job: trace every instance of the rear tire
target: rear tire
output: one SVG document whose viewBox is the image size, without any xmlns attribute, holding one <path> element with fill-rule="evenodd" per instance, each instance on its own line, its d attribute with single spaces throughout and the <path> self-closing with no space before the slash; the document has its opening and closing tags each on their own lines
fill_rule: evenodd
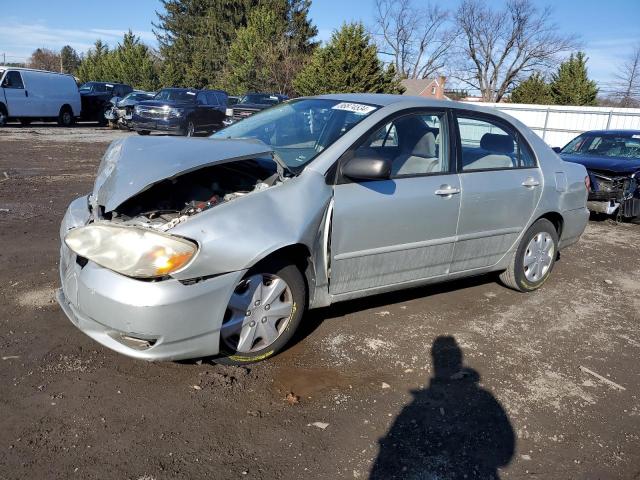
<svg viewBox="0 0 640 480">
<path fill-rule="evenodd" d="M 31 124 L 32 120 L 28 118 L 20 118 L 20 122 L 22 126 L 29 126 Z"/>
<path fill-rule="evenodd" d="M 500 279 L 504 285 L 514 290 L 522 292 L 529 292 L 540 288 L 548 278 L 555 264 L 558 250 L 558 235 L 554 225 L 548 219 L 539 219 L 530 227 L 522 238 L 518 247 L 513 255 L 507 270 L 500 274 Z"/>
<path fill-rule="evenodd" d="M 60 111 L 58 116 L 58 120 L 57 122 L 59 126 L 64 127 L 69 127 L 73 125 L 74 121 L 73 113 L 68 106 L 63 106 Z"/>
<path fill-rule="evenodd" d="M 228 365 L 242 365 L 264 360 L 280 352 L 292 338 L 300 324 L 306 308 L 307 290 L 303 275 L 297 266 L 282 260 L 270 260 L 259 264 L 249 270 L 236 287 L 225 314 L 220 335 L 220 356 L 214 359 L 216 363 Z M 255 280 L 264 282 L 264 288 L 256 289 Z M 281 294 L 269 296 L 270 292 L 280 292 L 278 286 L 283 289 Z M 266 330 L 261 330 L 261 324 L 272 325 Z M 242 344 L 241 336 L 249 339 Z M 269 315 L 277 309 L 279 313 Z M 268 338 L 270 331 L 273 338 Z M 242 311 L 245 307 L 246 302 L 246 312 Z"/>
</svg>

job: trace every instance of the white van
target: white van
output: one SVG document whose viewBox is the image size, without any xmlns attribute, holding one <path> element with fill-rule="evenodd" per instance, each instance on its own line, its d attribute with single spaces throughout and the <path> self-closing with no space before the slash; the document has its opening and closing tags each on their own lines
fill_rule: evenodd
<svg viewBox="0 0 640 480">
<path fill-rule="evenodd" d="M 35 119 L 54 119 L 62 126 L 70 126 L 81 113 L 81 99 L 75 79 L 71 75 L 45 71 L 22 68 L 6 67 L 0 65 L 0 126 L 4 125 L 9 119 L 19 119 L 21 123 L 28 124 Z"/>
</svg>

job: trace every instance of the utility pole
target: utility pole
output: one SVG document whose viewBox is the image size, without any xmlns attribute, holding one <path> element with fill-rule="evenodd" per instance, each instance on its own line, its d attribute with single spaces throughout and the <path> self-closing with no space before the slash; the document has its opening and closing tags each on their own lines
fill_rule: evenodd
<svg viewBox="0 0 640 480">
<path fill-rule="evenodd" d="M 2 65 L 5 65 L 6 63 L 6 54 L 7 53 L 3 52 L 3 60 Z"/>
</svg>

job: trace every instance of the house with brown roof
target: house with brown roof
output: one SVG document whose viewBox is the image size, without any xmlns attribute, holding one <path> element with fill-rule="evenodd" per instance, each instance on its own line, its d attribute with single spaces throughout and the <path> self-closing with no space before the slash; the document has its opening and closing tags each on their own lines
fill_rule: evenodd
<svg viewBox="0 0 640 480">
<path fill-rule="evenodd" d="M 400 82 L 405 89 L 404 95 L 417 96 L 438 99 L 445 99 L 446 97 L 444 92 L 445 88 L 446 77 L 440 76 L 436 78 L 414 79 L 405 79 Z"/>
</svg>

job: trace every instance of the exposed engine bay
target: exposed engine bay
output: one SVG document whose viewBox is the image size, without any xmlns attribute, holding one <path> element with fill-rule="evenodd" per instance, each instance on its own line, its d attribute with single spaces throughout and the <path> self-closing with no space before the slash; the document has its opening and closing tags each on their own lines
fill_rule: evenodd
<svg viewBox="0 0 640 480">
<path fill-rule="evenodd" d="M 131 225 L 150 227 L 162 231 L 166 231 L 202 212 L 252 193 L 272 187 L 283 182 L 286 178 L 275 162 L 269 158 L 235 161 L 202 168 L 171 178 L 163 180 L 125 201 L 114 210 L 103 215 L 104 219 Z"/>
<path fill-rule="evenodd" d="M 587 205 L 590 210 L 601 213 L 610 214 L 617 214 L 617 216 L 624 218 L 635 217 L 640 215 L 640 186 L 635 175 L 617 176 L 613 176 L 604 172 L 589 171 L 592 183 L 592 187 L 589 196 Z"/>
</svg>

